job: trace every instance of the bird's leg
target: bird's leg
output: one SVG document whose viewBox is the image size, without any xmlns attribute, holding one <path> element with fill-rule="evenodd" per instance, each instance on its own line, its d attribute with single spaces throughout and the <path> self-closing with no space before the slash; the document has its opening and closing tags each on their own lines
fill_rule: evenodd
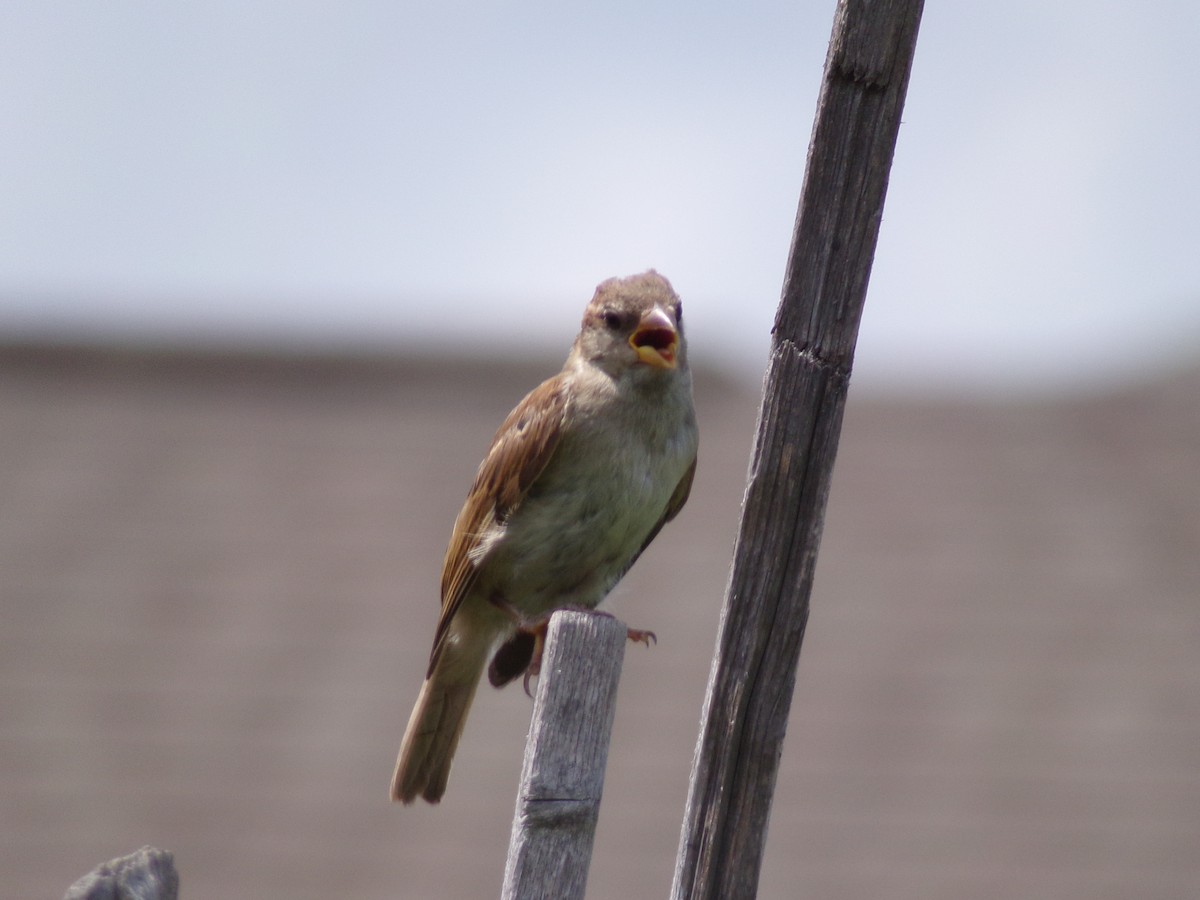
<svg viewBox="0 0 1200 900">
<path fill-rule="evenodd" d="M 532 696 L 530 685 L 532 679 L 539 675 L 550 618 L 556 611 L 567 610 L 614 618 L 611 613 L 586 607 L 571 605 L 559 607 L 533 620 L 528 619 L 499 593 L 493 593 L 488 600 L 499 610 L 512 620 L 516 632 L 497 652 L 488 670 L 490 682 L 497 687 L 503 686 L 519 674 L 523 674 L 523 686 L 527 695 Z M 654 631 L 626 628 L 628 640 L 649 646 L 657 641 Z"/>
<path fill-rule="evenodd" d="M 527 695 L 532 696 L 529 687 L 529 681 L 540 673 L 541 661 L 550 618 L 555 611 L 566 610 L 611 618 L 615 618 L 612 613 L 582 606 L 564 606 L 557 608 L 540 619 L 531 627 L 526 628 L 534 635 L 534 652 L 525 673 L 523 682 Z M 648 647 L 658 642 L 654 631 L 627 628 L 627 639 L 632 642 L 641 643 Z"/>
<path fill-rule="evenodd" d="M 494 591 L 488 598 L 489 603 L 511 620 L 517 628 L 521 628 L 525 623 L 525 618 L 521 612 L 515 607 L 498 591 Z"/>
<path fill-rule="evenodd" d="M 523 688 L 528 697 L 533 697 L 530 687 L 531 680 L 540 674 L 542 660 L 549 623 L 549 615 L 544 617 L 529 630 L 533 637 L 533 651 L 523 677 Z"/>
<path fill-rule="evenodd" d="M 523 673 L 523 685 L 526 693 L 531 697 L 530 680 L 539 673 L 546 635 L 548 630 L 549 614 L 531 621 L 497 592 L 489 596 L 489 602 L 513 622 L 514 634 L 498 648 L 488 669 L 489 682 L 498 689 Z"/>
<path fill-rule="evenodd" d="M 656 634 L 652 631 L 627 628 L 627 639 L 632 642 L 641 643 L 648 647 L 657 643 L 657 639 Z"/>
<path fill-rule="evenodd" d="M 632 642 L 641 643 L 648 647 L 652 644 L 657 644 L 657 638 L 653 631 L 636 629 L 627 627 L 627 639 Z M 577 606 L 564 606 L 555 610 L 562 609 L 587 613 L 608 618 L 616 618 L 613 614 L 602 610 Z"/>
</svg>

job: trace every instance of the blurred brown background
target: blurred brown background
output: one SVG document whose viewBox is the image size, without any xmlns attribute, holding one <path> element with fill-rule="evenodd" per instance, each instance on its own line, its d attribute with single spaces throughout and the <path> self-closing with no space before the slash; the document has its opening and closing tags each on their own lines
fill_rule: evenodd
<svg viewBox="0 0 1200 900">
<path fill-rule="evenodd" d="M 55 898 L 95 864 L 150 842 L 175 852 L 186 898 L 476 898 L 498 894 L 530 703 L 518 688 L 480 691 L 442 806 L 400 808 L 385 801 L 391 764 L 429 652 L 444 542 L 478 460 L 500 418 L 559 361 L 535 365 L 10 347 L 0 351 L 0 865 L 6 897 Z M 1200 897 L 1200 376 L 1193 372 L 1112 394 L 1020 402 L 919 401 L 873 397 L 852 388 L 759 894 L 765 898 Z M 589 887 L 591 899 L 667 896 L 696 730 L 759 400 L 756 388 L 701 372 L 696 383 L 702 433 L 701 463 L 691 502 L 609 599 L 609 610 L 658 634 L 658 647 L 628 649 Z"/>
</svg>

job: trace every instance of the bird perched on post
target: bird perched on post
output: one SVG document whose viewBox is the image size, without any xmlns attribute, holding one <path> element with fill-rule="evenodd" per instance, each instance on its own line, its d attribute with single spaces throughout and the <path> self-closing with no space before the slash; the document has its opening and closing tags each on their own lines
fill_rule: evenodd
<svg viewBox="0 0 1200 900">
<path fill-rule="evenodd" d="M 408 804 L 419 796 L 432 803 L 441 799 L 465 719 L 484 668 L 496 687 L 537 670 L 541 639 L 551 611 L 562 607 L 595 608 L 667 522 L 674 518 L 688 498 L 696 463 L 697 433 L 680 300 L 664 277 L 650 272 L 600 283 L 585 311 L 582 324 L 562 371 L 529 393 L 508 416 L 495 435 L 453 529 L 442 572 L 441 607 L 427 673 L 404 735 L 391 786 L 391 799 Z M 649 641 L 651 633 L 630 631 L 631 639 Z"/>
</svg>

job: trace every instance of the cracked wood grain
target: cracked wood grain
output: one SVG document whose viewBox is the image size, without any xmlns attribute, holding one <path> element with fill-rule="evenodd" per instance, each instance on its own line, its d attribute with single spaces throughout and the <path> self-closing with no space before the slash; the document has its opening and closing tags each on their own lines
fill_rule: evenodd
<svg viewBox="0 0 1200 900">
<path fill-rule="evenodd" d="M 771 805 L 788 718 L 859 325 L 876 244 L 922 6 L 921 0 L 841 0 L 837 8 L 780 305 L 772 333 L 772 347 L 739 533 L 706 694 L 672 890 L 673 900 L 748 900 L 756 895 Z"/>
</svg>

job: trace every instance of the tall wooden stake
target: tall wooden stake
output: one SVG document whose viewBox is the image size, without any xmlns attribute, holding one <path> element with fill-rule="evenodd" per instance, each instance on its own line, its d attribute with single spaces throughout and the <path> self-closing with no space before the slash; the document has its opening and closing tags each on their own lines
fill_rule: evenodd
<svg viewBox="0 0 1200 900">
<path fill-rule="evenodd" d="M 857 337 L 922 9 L 922 0 L 840 0 L 835 18 L 781 302 L 773 330 L 772 350 L 736 549 L 707 690 L 673 886 L 674 900 L 735 900 L 756 895 L 769 814 L 807 616 L 814 569 Z"/>
</svg>

